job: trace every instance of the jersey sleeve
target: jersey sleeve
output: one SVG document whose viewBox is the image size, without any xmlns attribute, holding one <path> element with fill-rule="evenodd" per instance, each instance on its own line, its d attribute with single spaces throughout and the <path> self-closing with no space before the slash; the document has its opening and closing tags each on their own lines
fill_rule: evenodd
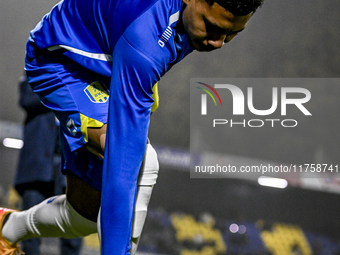
<svg viewBox="0 0 340 255">
<path fill-rule="evenodd" d="M 153 92 L 152 87 L 159 78 L 158 68 L 155 63 L 133 46 L 122 36 L 118 42 L 113 53 L 112 66 L 112 76 L 110 88 L 110 100 L 105 152 L 102 183 L 101 220 L 101 231 L 102 255 L 115 254 L 129 254 L 131 230 L 136 192 L 136 183 L 146 146 L 151 108 L 154 101 L 152 97 Z"/>
</svg>

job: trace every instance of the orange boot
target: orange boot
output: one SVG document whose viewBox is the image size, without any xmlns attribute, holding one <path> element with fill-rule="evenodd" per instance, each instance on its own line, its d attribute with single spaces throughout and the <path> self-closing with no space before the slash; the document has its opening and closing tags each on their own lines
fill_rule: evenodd
<svg viewBox="0 0 340 255">
<path fill-rule="evenodd" d="M 4 208 L 0 208 L 0 254 L 3 255 L 16 255 L 25 254 L 19 249 L 19 245 L 17 244 L 12 244 L 8 241 L 2 236 L 2 229 L 3 223 L 7 215 L 13 212 L 17 212 L 15 210 Z"/>
</svg>

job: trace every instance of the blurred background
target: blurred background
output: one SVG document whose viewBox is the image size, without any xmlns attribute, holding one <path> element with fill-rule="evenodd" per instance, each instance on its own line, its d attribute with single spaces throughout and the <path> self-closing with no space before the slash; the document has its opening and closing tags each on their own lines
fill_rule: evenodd
<svg viewBox="0 0 340 255">
<path fill-rule="evenodd" d="M 340 0 L 319 1 L 315 0 L 266 0 L 264 6 L 253 16 L 246 29 L 231 42 L 220 50 L 210 53 L 194 52 L 168 72 L 160 81 L 160 107 L 151 117 L 150 139 L 158 151 L 161 169 L 158 181 L 152 196 L 149 214 L 139 248 L 141 253 L 156 254 L 181 254 L 185 255 L 212 254 L 340 254 L 340 220 L 338 216 L 340 209 L 340 180 L 335 178 L 315 178 L 307 185 L 302 185 L 298 179 L 281 189 L 261 186 L 257 181 L 232 179 L 190 179 L 189 167 L 190 129 L 190 99 L 189 92 L 190 78 L 339 78 L 340 74 L 340 15 Z M 20 149 L 20 145 L 6 145 L 5 138 L 22 139 L 22 126 L 25 116 L 23 111 L 18 106 L 20 78 L 23 74 L 25 44 L 30 31 L 42 17 L 58 1 L 14 0 L 10 1 L 2 0 L 0 4 L 0 140 L 0 205 L 20 206 L 20 198 L 12 188 Z M 305 135 L 307 130 L 282 138 L 286 141 L 285 162 L 294 158 L 294 162 L 311 163 L 316 159 L 328 159 L 334 164 L 339 164 L 339 123 L 337 116 L 339 105 L 337 98 L 340 94 L 339 87 L 334 87 L 331 91 L 320 88 L 317 93 L 320 107 L 324 106 L 332 110 L 334 123 L 316 124 L 311 135 Z M 243 160 L 249 158 L 271 161 L 281 160 L 274 145 L 265 153 L 259 145 L 268 143 L 263 137 L 255 138 L 255 143 L 249 143 L 251 135 L 233 134 L 224 140 L 226 157 Z M 85 239 L 83 254 L 99 254 L 96 236 Z M 43 254 L 58 254 L 55 240 L 44 240 Z M 289 155 L 289 147 L 298 144 L 298 150 Z M 322 134 L 319 140 L 312 140 L 318 134 Z"/>
</svg>

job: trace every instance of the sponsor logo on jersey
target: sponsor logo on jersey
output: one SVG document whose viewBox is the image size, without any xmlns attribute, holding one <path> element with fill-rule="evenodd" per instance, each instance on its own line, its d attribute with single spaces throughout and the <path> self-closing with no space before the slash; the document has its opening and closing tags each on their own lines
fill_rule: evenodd
<svg viewBox="0 0 340 255">
<path fill-rule="evenodd" d="M 84 90 L 85 93 L 91 101 L 91 102 L 96 103 L 106 103 L 109 97 L 109 91 L 104 84 L 99 81 L 96 81 L 86 87 Z"/>
</svg>

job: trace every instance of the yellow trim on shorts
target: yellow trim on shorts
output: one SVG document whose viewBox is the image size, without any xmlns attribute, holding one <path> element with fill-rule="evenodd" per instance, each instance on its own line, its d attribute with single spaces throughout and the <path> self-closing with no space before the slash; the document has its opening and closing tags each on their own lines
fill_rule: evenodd
<svg viewBox="0 0 340 255">
<path fill-rule="evenodd" d="M 105 124 L 99 121 L 86 116 L 80 113 L 81 125 L 81 133 L 83 134 L 85 142 L 87 143 L 88 141 L 88 135 L 87 128 L 100 128 Z"/>
<path fill-rule="evenodd" d="M 152 112 L 156 111 L 159 106 L 159 98 L 158 87 L 158 83 L 157 81 L 153 87 L 153 94 L 152 96 L 154 100 L 154 102 L 151 108 L 151 112 Z"/>
</svg>

